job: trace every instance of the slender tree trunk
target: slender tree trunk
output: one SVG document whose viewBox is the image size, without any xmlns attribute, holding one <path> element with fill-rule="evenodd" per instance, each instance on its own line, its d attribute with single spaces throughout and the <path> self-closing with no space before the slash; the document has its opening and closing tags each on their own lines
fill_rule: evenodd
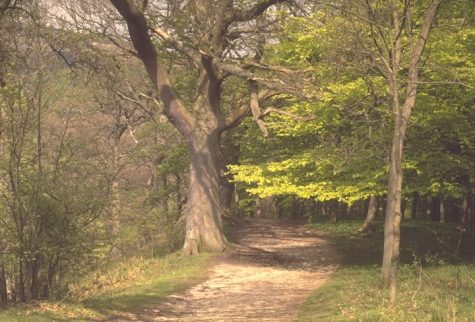
<svg viewBox="0 0 475 322">
<path fill-rule="evenodd" d="M 384 247 L 382 267 L 382 272 L 383 284 L 390 287 L 390 294 L 392 299 L 393 293 L 393 282 L 399 259 L 399 247 L 398 243 L 399 237 L 399 224 L 401 220 L 401 203 L 402 175 L 402 166 L 401 168 L 405 125 L 401 123 L 402 116 L 399 98 L 399 86 L 397 78 L 397 72 L 399 67 L 400 53 L 400 42 L 396 41 L 392 52 L 393 68 L 389 77 L 390 92 L 392 99 L 392 109 L 394 121 L 393 135 L 390 162 L 390 169 L 388 179 L 388 183 L 384 231 Z M 397 12 L 393 14 L 395 26 L 399 25 Z"/>
<path fill-rule="evenodd" d="M 311 210 L 311 214 L 312 222 L 316 222 L 317 220 L 318 214 L 319 202 L 317 200 L 313 199 L 310 201 L 312 201 Z"/>
<path fill-rule="evenodd" d="M 116 169 L 112 183 L 112 202 L 110 212 L 110 217 L 108 223 L 109 227 L 108 229 L 112 242 L 112 246 L 109 255 L 109 259 L 114 260 L 118 259 L 121 255 L 121 252 L 117 245 L 117 239 L 119 234 L 120 228 L 120 214 L 121 210 L 120 191 L 119 173 L 120 167 L 120 150 L 119 146 L 120 142 L 120 136 L 115 138 L 114 143 L 113 151 L 114 165 Z"/>
<path fill-rule="evenodd" d="M 277 203 L 277 198 L 274 196 L 268 196 L 270 197 L 260 198 L 256 199 L 256 217 L 261 218 L 275 218 L 279 217 Z"/>
<path fill-rule="evenodd" d="M 5 268 L 3 264 L 1 265 L 0 276 L 0 303 L 3 304 L 7 304 L 8 300 L 8 296 L 7 281 Z"/>
<path fill-rule="evenodd" d="M 358 231 L 361 233 L 366 231 L 371 227 L 377 212 L 378 204 L 378 198 L 374 195 L 372 195 L 369 200 L 369 203 L 366 218 L 364 222 Z"/>
<path fill-rule="evenodd" d="M 473 185 L 471 185 L 468 190 L 467 195 L 467 223 L 466 227 L 471 230 L 473 229 L 474 215 L 475 215 L 474 210 L 474 198 L 473 189 L 474 189 Z"/>
<path fill-rule="evenodd" d="M 382 196 L 380 200 L 380 206 L 378 208 L 377 216 L 382 216 L 384 218 L 386 211 L 387 200 L 387 196 Z"/>
<path fill-rule="evenodd" d="M 17 283 L 16 287 L 18 294 L 18 300 L 21 302 L 26 302 L 25 287 L 25 283 L 24 268 L 23 261 L 21 258 L 19 261 L 19 274 L 17 278 Z"/>
<path fill-rule="evenodd" d="M 330 216 L 330 221 L 332 222 L 336 222 L 338 218 L 337 211 L 338 213 L 338 201 L 334 200 L 332 200 L 328 206 L 328 208 Z"/>
<path fill-rule="evenodd" d="M 469 192 L 466 192 L 462 201 L 462 214 L 460 222 L 460 226 L 466 229 L 468 227 L 469 219 L 469 211 L 470 213 L 469 204 Z"/>
<path fill-rule="evenodd" d="M 236 185 L 235 183 L 234 194 L 234 201 L 236 205 L 236 215 L 237 217 L 241 217 L 240 200 L 239 193 Z M 279 211 L 279 216 L 280 214 L 280 209 Z"/>
<path fill-rule="evenodd" d="M 440 197 L 438 196 L 434 196 L 431 200 L 430 206 L 431 210 L 431 217 L 432 221 L 439 221 L 440 219 L 440 212 L 439 214 L 440 206 Z"/>
<path fill-rule="evenodd" d="M 35 256 L 36 258 L 32 260 L 30 264 L 31 266 L 31 289 L 30 294 L 31 292 L 31 298 L 34 300 L 38 300 L 40 297 L 40 285 L 39 268 L 41 260 L 40 256 L 39 254 Z"/>
<path fill-rule="evenodd" d="M 401 27 L 398 9 L 395 1 L 391 1 L 393 28 L 391 38 L 392 45 L 390 57 L 390 64 L 387 72 L 391 98 L 392 98 L 392 109 L 394 120 L 394 127 L 390 163 L 387 203 L 384 233 L 384 248 L 382 268 L 383 283 L 390 288 L 390 302 L 392 306 L 396 303 L 397 285 L 397 274 L 399 262 L 401 209 L 401 194 L 403 177 L 402 166 L 403 151 L 405 134 L 412 110 L 415 104 L 416 100 L 419 71 L 419 62 L 426 44 L 431 28 L 439 7 L 441 0 L 433 0 L 427 9 L 418 39 L 413 45 L 409 58 L 409 64 L 407 74 L 407 87 L 403 105 L 400 107 L 399 94 L 399 83 L 400 63 L 402 54 L 400 33 Z"/>
<path fill-rule="evenodd" d="M 284 203 L 282 199 L 279 199 L 278 203 L 277 212 L 278 210 L 277 216 L 279 219 L 284 218 L 287 212 L 287 207 L 284 207 Z"/>
<path fill-rule="evenodd" d="M 399 246 L 400 234 L 401 208 L 402 171 L 401 167 L 402 147 L 403 147 L 400 129 L 400 122 L 396 122 L 393 140 L 389 178 L 384 232 L 384 248 L 382 269 L 383 281 L 384 284 L 391 287 L 391 293 L 394 292 L 392 283 L 396 277 L 396 273 L 399 260 Z"/>
<path fill-rule="evenodd" d="M 25 271 L 24 269 L 24 297 L 23 302 L 29 303 L 32 299 L 32 292 L 31 294 L 32 286 L 32 269 L 31 260 L 29 257 L 27 261 L 26 259 L 24 262 Z"/>
<path fill-rule="evenodd" d="M 406 210 L 408 201 L 406 200 L 408 199 L 403 198 L 401 202 L 401 218 L 403 221 L 405 214 Z"/>
<path fill-rule="evenodd" d="M 160 179 L 161 190 L 159 194 L 159 202 L 158 206 L 163 212 L 167 221 L 167 225 L 170 222 L 171 218 L 170 209 L 168 199 L 168 185 L 169 187 L 168 179 L 166 174 L 162 174 L 159 179 Z"/>
<path fill-rule="evenodd" d="M 418 206 L 419 196 L 417 192 L 414 192 L 413 194 L 413 198 L 411 214 L 411 219 L 413 220 L 417 220 L 417 212 Z"/>
<path fill-rule="evenodd" d="M 300 207 L 299 206 L 297 198 L 294 195 L 292 198 L 292 210 L 291 217 L 295 219 L 296 218 L 298 218 L 299 214 Z"/>
<path fill-rule="evenodd" d="M 222 210 L 222 217 L 231 216 L 231 212 L 232 204 L 234 193 L 234 184 L 225 179 L 222 180 L 226 182 L 223 182 L 221 188 Z"/>
<path fill-rule="evenodd" d="M 188 201 L 186 207 L 186 229 L 185 242 L 183 251 L 184 255 L 192 255 L 204 252 L 221 252 L 227 247 L 227 241 L 222 231 L 220 183 L 220 163 L 218 159 L 219 147 L 219 135 L 215 132 L 208 134 L 197 129 L 194 136 L 191 137 L 190 146 L 191 167 L 190 172 L 190 184 L 188 197 Z"/>
<path fill-rule="evenodd" d="M 181 183 L 181 178 L 179 174 L 175 174 L 176 187 L 175 185 L 176 196 L 175 194 L 176 200 L 175 198 L 177 216 L 179 216 L 181 214 L 183 206 L 183 203 L 181 190 L 181 186 L 180 181 Z"/>
<path fill-rule="evenodd" d="M 354 205 L 352 205 L 342 204 L 342 212 L 344 217 L 351 217 L 354 211 Z"/>
<path fill-rule="evenodd" d="M 424 219 L 428 220 L 429 219 L 430 219 L 432 215 L 431 212 L 432 211 L 431 206 L 431 198 L 428 196 L 424 196 Z"/>
<path fill-rule="evenodd" d="M 320 205 L 320 210 L 322 214 L 323 217 L 326 217 L 328 214 L 328 201 L 326 202 L 321 202 Z"/>
<path fill-rule="evenodd" d="M 234 195 L 235 186 L 233 182 L 230 174 L 227 174 L 228 166 L 238 164 L 240 152 L 240 147 L 234 140 L 232 133 L 228 133 L 228 135 L 223 136 L 223 141 L 221 145 L 221 155 L 222 165 L 221 184 L 222 206 L 222 216 L 231 216 L 231 208 Z"/>
<path fill-rule="evenodd" d="M 47 298 L 51 295 L 51 290 L 53 289 L 54 283 L 54 278 L 58 269 L 59 261 L 60 258 L 59 255 L 53 256 L 49 259 L 48 266 L 46 284 L 43 291 L 44 297 Z"/>
<path fill-rule="evenodd" d="M 440 223 L 445 223 L 446 221 L 445 203 L 444 200 L 443 196 L 440 197 L 440 202 L 439 206 L 440 210 Z"/>
</svg>

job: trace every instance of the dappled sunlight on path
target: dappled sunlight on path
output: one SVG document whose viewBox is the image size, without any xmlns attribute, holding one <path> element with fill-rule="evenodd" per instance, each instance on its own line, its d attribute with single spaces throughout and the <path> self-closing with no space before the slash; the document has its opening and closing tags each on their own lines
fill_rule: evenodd
<svg viewBox="0 0 475 322">
<path fill-rule="evenodd" d="M 286 322 L 296 319 L 300 307 L 311 292 L 324 283 L 328 277 L 335 269 L 338 258 L 332 246 L 321 234 L 290 221 L 264 220 L 252 220 L 232 232 L 235 243 L 233 249 L 224 254 L 211 269 L 210 276 L 208 280 L 182 293 L 169 296 L 161 303 L 138 314 L 129 314 L 116 318 L 110 321 L 265 321 Z"/>
</svg>

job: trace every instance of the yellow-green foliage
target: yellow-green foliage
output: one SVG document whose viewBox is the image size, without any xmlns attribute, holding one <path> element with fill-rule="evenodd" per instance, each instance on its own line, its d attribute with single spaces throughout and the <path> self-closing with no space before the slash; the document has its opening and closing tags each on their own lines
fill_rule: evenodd
<svg viewBox="0 0 475 322">
<path fill-rule="evenodd" d="M 392 117 L 388 83 L 383 73 L 377 72 L 368 52 L 377 52 L 370 27 L 365 21 L 337 14 L 332 6 L 324 6 L 310 16 L 288 19 L 279 43 L 272 46 L 271 60 L 302 70 L 313 77 L 312 88 L 306 86 L 305 91 L 313 91 L 315 100 L 288 104 L 280 108 L 294 114 L 306 117 L 305 121 L 290 118 L 285 115 L 265 117 L 271 137 L 262 141 L 252 126 L 241 127 L 246 131 L 242 139 L 240 165 L 230 167 L 235 179 L 250 193 L 264 197 L 272 195 L 294 195 L 301 198 L 312 198 L 324 201 L 333 199 L 348 203 L 367 198 L 371 195 L 385 195 L 392 133 Z M 443 5 L 438 20 L 441 26 L 433 29 L 421 72 L 417 98 L 406 136 L 403 164 L 404 172 L 404 194 L 414 193 L 459 198 L 468 190 L 465 178 L 474 178 L 475 142 L 474 84 L 475 80 L 475 32 L 473 21 L 466 19 L 474 9 L 467 1 L 451 1 Z M 350 12 L 359 11 L 364 17 L 366 9 L 348 2 L 341 4 Z M 413 13 L 419 12 L 425 8 L 425 3 L 411 4 Z M 408 45 L 410 38 L 403 29 L 402 46 Z M 384 2 L 376 1 L 372 6 L 384 8 Z M 408 60 L 409 47 L 403 54 L 402 61 Z M 406 86 L 401 82 L 401 96 Z M 405 74 L 401 70 L 401 80 Z M 362 46 L 368 50 L 359 50 Z"/>
</svg>

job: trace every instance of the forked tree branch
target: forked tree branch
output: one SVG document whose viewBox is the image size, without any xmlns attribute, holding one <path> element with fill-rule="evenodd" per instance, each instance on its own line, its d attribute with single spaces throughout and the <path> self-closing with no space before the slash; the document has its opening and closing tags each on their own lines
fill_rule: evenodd
<svg viewBox="0 0 475 322">
<path fill-rule="evenodd" d="M 189 137 L 194 122 L 192 116 L 187 110 L 183 102 L 172 85 L 168 74 L 161 64 L 159 56 L 151 40 L 147 23 L 143 10 L 143 6 L 138 4 L 132 0 L 110 0 L 112 4 L 126 21 L 131 40 L 134 47 L 143 63 L 154 86 L 158 90 L 159 96 L 163 103 L 164 107 L 164 111 L 174 125 L 185 137 Z"/>
<path fill-rule="evenodd" d="M 427 10 L 422 27 L 420 32 L 419 37 L 411 51 L 408 72 L 407 81 L 406 98 L 402 110 L 402 116 L 405 123 L 408 120 L 415 103 L 419 78 L 419 70 L 418 66 L 427 42 L 431 29 L 441 3 L 444 0 L 432 0 Z"/>
<path fill-rule="evenodd" d="M 219 131 L 223 131 L 238 125 L 246 116 L 250 114 L 251 108 L 249 102 L 242 105 L 238 108 L 232 110 L 226 118 L 223 127 Z M 274 91 L 265 90 L 261 90 L 258 94 L 258 100 L 261 101 L 266 100 L 272 97 L 280 94 L 280 92 Z"/>
<path fill-rule="evenodd" d="M 153 26 L 155 27 L 150 27 L 151 32 L 156 35 L 162 39 L 170 44 L 173 48 L 189 57 L 197 66 L 200 62 L 200 59 L 196 52 L 191 49 L 192 48 L 187 47 L 181 42 L 179 41 L 163 29 L 157 26 Z"/>
<path fill-rule="evenodd" d="M 268 131 L 266 127 L 265 123 L 262 119 L 262 115 L 259 104 L 258 89 L 258 84 L 254 81 L 249 81 L 250 95 L 250 109 L 254 120 L 259 127 L 264 137 L 268 137 Z"/>
<path fill-rule="evenodd" d="M 217 68 L 223 72 L 236 76 L 249 81 L 253 81 L 257 83 L 261 86 L 267 89 L 272 90 L 278 91 L 283 94 L 285 93 L 295 95 L 293 96 L 304 98 L 305 96 L 302 90 L 288 85 L 284 81 L 277 79 L 272 80 L 259 77 L 254 73 L 248 70 L 233 64 L 226 63 L 217 59 L 212 59 Z"/>
<path fill-rule="evenodd" d="M 235 11 L 230 20 L 233 22 L 245 22 L 253 20 L 259 16 L 267 10 L 271 6 L 279 3 L 290 2 L 289 0 L 261 0 L 251 8 L 247 10 L 243 11 L 239 10 L 233 10 Z"/>
</svg>

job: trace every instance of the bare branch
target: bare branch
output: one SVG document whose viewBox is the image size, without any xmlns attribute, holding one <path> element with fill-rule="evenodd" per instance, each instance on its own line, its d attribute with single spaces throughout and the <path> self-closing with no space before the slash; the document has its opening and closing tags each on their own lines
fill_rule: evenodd
<svg viewBox="0 0 475 322">
<path fill-rule="evenodd" d="M 227 116 L 224 124 L 220 131 L 223 131 L 238 125 L 250 112 L 251 108 L 249 103 L 247 103 L 231 111 L 229 115 Z M 258 99 L 260 103 L 260 101 L 269 99 L 274 96 L 281 94 L 277 91 L 261 90 L 258 94 Z"/>
<path fill-rule="evenodd" d="M 245 69 L 254 68 L 258 68 L 264 70 L 273 71 L 286 74 L 295 74 L 299 72 L 285 67 L 280 66 L 276 66 L 264 64 L 256 61 L 246 61 L 242 63 L 241 64 L 241 68 Z"/>
<path fill-rule="evenodd" d="M 302 90 L 288 85 L 281 80 L 275 79 L 274 80 L 261 78 L 257 76 L 252 72 L 241 67 L 214 59 L 214 63 L 218 69 L 222 71 L 241 78 L 258 83 L 261 86 L 268 89 L 273 90 L 279 91 L 281 93 L 287 93 L 301 98 L 306 97 Z"/>
<path fill-rule="evenodd" d="M 289 0 L 262 0 L 256 4 L 251 8 L 245 11 L 235 11 L 231 19 L 231 21 L 240 22 L 245 22 L 250 21 L 261 15 L 264 12 L 271 6 L 279 3 L 290 2 Z"/>
<path fill-rule="evenodd" d="M 153 27 L 150 27 L 150 31 L 162 39 L 167 42 L 177 50 L 188 56 L 194 63 L 198 66 L 200 60 L 198 55 L 191 49 L 187 47 L 168 33 L 163 29 L 157 26 Z"/>
<path fill-rule="evenodd" d="M 135 144 L 138 144 L 139 142 L 135 136 L 135 133 L 136 129 L 132 129 L 132 128 L 128 122 L 127 121 L 127 125 L 129 132 L 129 133 Z"/>
<path fill-rule="evenodd" d="M 253 116 L 254 121 L 256 122 L 260 129 L 263 134 L 264 137 L 267 137 L 268 135 L 269 134 L 264 121 L 262 119 L 262 115 L 259 104 L 258 91 L 258 85 L 255 81 L 251 81 L 249 82 L 250 94 L 250 109 Z"/>
<path fill-rule="evenodd" d="M 415 83 L 420 84 L 440 85 L 456 85 L 470 89 L 471 89 L 475 90 L 475 86 L 471 86 L 470 84 L 460 81 L 419 81 L 415 82 L 413 81 L 409 81 L 406 83 L 411 84 Z"/>
</svg>

